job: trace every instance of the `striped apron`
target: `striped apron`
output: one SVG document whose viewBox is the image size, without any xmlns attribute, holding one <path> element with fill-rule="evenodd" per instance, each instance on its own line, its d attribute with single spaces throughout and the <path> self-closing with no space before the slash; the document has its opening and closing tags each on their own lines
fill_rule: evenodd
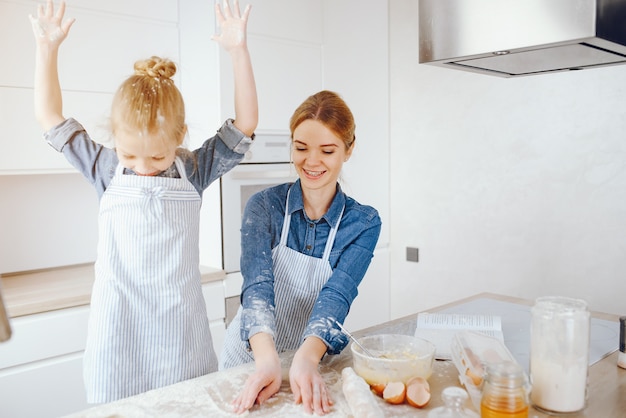
<svg viewBox="0 0 626 418">
<path fill-rule="evenodd" d="M 275 333 L 275 344 L 278 353 L 289 350 L 296 350 L 300 345 L 315 303 L 322 288 L 332 274 L 329 258 L 343 213 L 343 209 L 335 228 L 331 228 L 322 258 L 313 257 L 299 252 L 288 247 L 287 242 L 291 217 L 286 215 L 282 227 L 280 243 L 272 251 L 274 279 L 275 307 L 276 328 Z M 224 369 L 255 360 L 252 351 L 248 350 L 246 342 L 242 341 L 240 337 L 240 324 L 242 312 L 241 306 L 235 317 L 229 326 L 225 340 L 220 367 Z M 285 214 L 289 213 L 286 203 Z M 288 192 L 287 203 L 290 198 Z"/>
<path fill-rule="evenodd" d="M 108 402 L 209 373 L 218 367 L 212 343 L 205 303 L 202 293 L 199 266 L 199 214 L 201 198 L 194 186 L 188 181 L 182 161 L 177 157 L 175 162 L 181 178 L 124 175 L 122 166 L 118 165 L 115 175 L 100 201 L 98 257 L 95 266 L 96 278 L 93 288 L 87 341 L 84 358 L 84 377 L 88 403 Z"/>
</svg>

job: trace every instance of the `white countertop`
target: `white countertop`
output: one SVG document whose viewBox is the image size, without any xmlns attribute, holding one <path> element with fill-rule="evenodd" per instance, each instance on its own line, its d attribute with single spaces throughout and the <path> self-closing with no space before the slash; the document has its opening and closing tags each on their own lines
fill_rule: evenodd
<svg viewBox="0 0 626 418">
<path fill-rule="evenodd" d="M 246 379 L 254 370 L 254 363 L 248 364 L 185 381 L 114 402 L 98 406 L 68 416 L 65 418 L 178 418 L 235 417 L 246 416 L 279 418 L 310 417 L 301 406 L 294 403 L 288 380 L 288 369 L 293 355 L 291 351 L 280 356 L 283 366 L 283 381 L 279 393 L 260 406 L 256 405 L 249 411 L 241 415 L 232 414 L 230 405 L 243 386 Z M 435 362 L 433 374 L 429 380 L 434 396 L 427 408 L 417 409 L 407 404 L 395 405 L 389 404 L 379 397 L 374 396 L 387 418 L 416 417 L 426 417 L 431 409 L 442 404 L 439 395 L 445 386 L 449 386 L 451 382 L 458 382 L 456 369 L 445 362 Z M 320 370 L 334 403 L 331 413 L 324 416 L 328 418 L 345 417 L 353 417 L 342 390 L 341 370 L 345 367 L 353 365 L 349 346 L 339 356 L 328 356 L 320 363 Z"/>
<path fill-rule="evenodd" d="M 68 418 L 127 418 L 160 417 L 227 417 L 238 416 L 231 413 L 230 404 L 255 366 L 249 364 L 189 380 L 118 401 L 94 407 L 69 416 Z M 617 353 L 615 352 L 592 365 L 589 372 L 588 405 L 582 413 L 570 415 L 574 418 L 586 416 L 613 418 L 622 417 L 626 406 L 626 398 L 621 390 L 626 384 L 626 370 L 616 367 Z M 412 417 L 425 418 L 432 409 L 442 405 L 441 393 L 447 386 L 460 386 L 457 368 L 449 361 L 435 361 L 432 376 L 428 379 L 433 399 L 422 409 L 416 409 L 406 404 L 400 405 L 387 404 L 382 398 L 376 398 L 386 417 Z M 351 350 L 347 347 L 340 355 L 325 357 L 319 367 L 335 403 L 332 411 L 327 417 L 352 417 L 342 391 L 340 374 L 344 367 L 352 366 Z M 306 416 L 301 406 L 294 404 L 286 375 L 292 354 L 286 353 L 280 356 L 283 363 L 283 384 L 278 394 L 262 406 L 256 406 L 244 416 L 280 418 Z M 357 338 L 366 335 L 389 333 L 413 335 L 415 331 L 417 313 L 353 333 Z M 530 301 L 504 296 L 485 293 L 436 308 L 432 311 L 445 311 L 485 297 L 500 301 L 516 303 L 523 306 L 530 306 Z M 533 408 L 529 410 L 529 418 L 543 418 L 549 416 Z M 596 318 L 617 321 L 614 315 L 593 313 Z M 469 399 L 465 407 L 475 410 Z"/>
</svg>

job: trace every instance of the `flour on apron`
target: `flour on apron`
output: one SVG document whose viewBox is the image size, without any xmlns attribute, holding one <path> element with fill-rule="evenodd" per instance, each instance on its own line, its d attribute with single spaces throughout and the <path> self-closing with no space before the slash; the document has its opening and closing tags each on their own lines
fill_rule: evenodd
<svg viewBox="0 0 626 418">
<path fill-rule="evenodd" d="M 278 352 L 297 349 L 300 345 L 312 311 L 320 291 L 332 274 L 332 270 L 329 259 L 341 218 L 343 210 L 335 228 L 331 228 L 322 258 L 318 258 L 301 253 L 288 247 L 287 242 L 291 217 L 286 203 L 280 242 L 272 251 L 274 281 L 276 326 L 275 335 L 275 344 Z M 252 351 L 247 348 L 247 343 L 240 339 L 240 327 L 242 311 L 241 306 L 228 328 L 222 352 L 221 369 L 231 367 L 254 360 Z M 289 201 L 289 191 L 286 199 Z"/>
<path fill-rule="evenodd" d="M 98 257 L 95 265 L 96 275 L 92 295 L 87 344 L 84 357 L 84 375 L 88 403 L 108 402 L 209 373 L 217 369 L 217 362 L 212 343 L 205 303 L 202 293 L 199 266 L 199 216 L 201 197 L 187 178 L 182 160 L 176 158 L 176 166 L 182 178 L 124 175 L 122 166 L 118 165 L 115 175 L 100 201 Z"/>
</svg>

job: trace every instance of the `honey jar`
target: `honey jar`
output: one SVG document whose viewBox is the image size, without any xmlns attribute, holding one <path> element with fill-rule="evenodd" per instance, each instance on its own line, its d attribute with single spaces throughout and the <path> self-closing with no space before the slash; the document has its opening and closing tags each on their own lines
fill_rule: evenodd
<svg viewBox="0 0 626 418">
<path fill-rule="evenodd" d="M 525 375 L 520 365 L 514 362 L 508 361 L 487 365 L 486 376 L 483 388 L 481 403 L 481 418 L 527 418 L 529 406 Z"/>
</svg>

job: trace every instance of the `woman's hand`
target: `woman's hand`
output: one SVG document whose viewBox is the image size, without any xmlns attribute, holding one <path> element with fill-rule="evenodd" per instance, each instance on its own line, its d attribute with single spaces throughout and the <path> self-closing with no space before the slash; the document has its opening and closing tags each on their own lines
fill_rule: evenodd
<svg viewBox="0 0 626 418">
<path fill-rule="evenodd" d="M 67 36 L 71 27 L 75 20 L 74 18 L 63 20 L 66 5 L 65 1 L 61 1 L 55 14 L 53 0 L 47 0 L 45 8 L 40 4 L 37 9 L 37 17 L 29 16 L 34 34 L 38 45 L 58 46 Z"/>
<path fill-rule="evenodd" d="M 234 412 L 239 414 L 244 412 L 252 407 L 255 403 L 261 404 L 279 391 L 282 381 L 282 370 L 280 361 L 273 342 L 273 338 L 266 334 L 255 334 L 250 341 L 254 353 L 256 369 L 255 373 L 249 376 L 240 395 L 233 402 Z"/>
<path fill-rule="evenodd" d="M 333 403 L 325 383 L 318 370 L 319 362 L 326 350 L 326 346 L 322 341 L 315 337 L 309 337 L 298 350 L 294 356 L 289 374 L 291 389 L 294 395 L 294 399 L 296 403 L 301 403 L 308 414 L 314 413 L 317 415 L 323 415 L 331 411 Z"/>
<path fill-rule="evenodd" d="M 246 38 L 248 17 L 250 12 L 251 6 L 249 3 L 241 16 L 238 0 L 233 0 L 233 8 L 230 7 L 229 0 L 223 0 L 223 5 L 221 9 L 218 2 L 215 6 L 215 12 L 220 28 L 220 34 L 212 36 L 212 39 L 218 42 L 226 51 L 230 52 L 234 49 L 240 46 L 247 47 Z"/>
</svg>

